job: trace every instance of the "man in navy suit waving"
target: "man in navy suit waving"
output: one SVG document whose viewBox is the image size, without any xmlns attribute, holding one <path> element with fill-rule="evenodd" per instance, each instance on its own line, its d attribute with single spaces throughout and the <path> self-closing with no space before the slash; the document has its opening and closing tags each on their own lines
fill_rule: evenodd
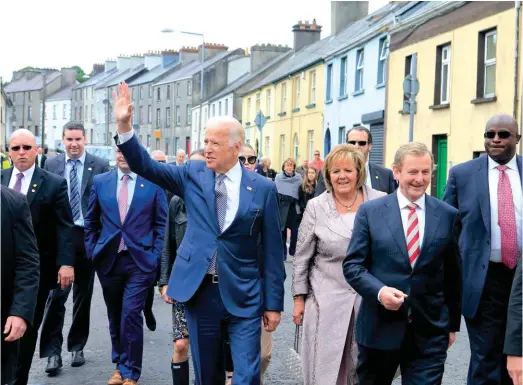
<svg viewBox="0 0 523 385">
<path fill-rule="evenodd" d="M 153 161 L 138 141 L 131 128 L 132 105 L 128 86 L 124 83 L 119 86 L 119 95 L 115 95 L 115 117 L 118 122 L 117 142 L 133 171 L 154 183 L 173 192 L 184 200 L 187 208 L 188 222 L 186 234 L 178 250 L 168 287 L 167 295 L 185 304 L 197 385 L 210 385 L 223 383 L 225 375 L 218 362 L 222 351 L 222 329 L 226 327 L 228 331 L 234 367 L 233 383 L 248 385 L 260 385 L 260 319 L 262 315 L 266 331 L 274 331 L 279 324 L 284 298 L 284 281 L 283 246 L 279 232 L 278 200 L 275 185 L 258 174 L 247 171 L 237 160 L 245 139 L 244 129 L 236 119 L 225 117 L 210 120 L 205 129 L 205 161 L 192 161 L 180 166 L 168 165 Z M 261 232 L 264 247 L 263 263 L 258 263 L 257 242 Z"/>
</svg>

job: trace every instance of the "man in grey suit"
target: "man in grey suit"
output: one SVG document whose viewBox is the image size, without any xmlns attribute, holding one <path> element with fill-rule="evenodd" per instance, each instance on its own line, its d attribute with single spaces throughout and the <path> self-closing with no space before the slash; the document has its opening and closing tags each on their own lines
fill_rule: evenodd
<svg viewBox="0 0 523 385">
<path fill-rule="evenodd" d="M 85 151 L 87 141 L 84 127 L 81 121 L 70 121 L 64 126 L 62 139 L 66 152 L 48 160 L 45 164 L 45 170 L 61 176 L 67 179 L 69 200 L 75 224 L 73 238 L 75 250 L 75 268 L 76 274 L 73 286 L 73 318 L 68 337 L 68 351 L 72 352 L 72 367 L 82 366 L 85 362 L 83 350 L 88 338 L 89 332 L 90 310 L 94 279 L 94 271 L 90 261 L 86 256 L 84 238 L 84 221 L 94 176 L 109 171 L 109 163 L 105 160 L 90 154 Z M 62 332 L 65 314 L 65 304 L 72 286 L 63 290 L 57 286 L 51 293 L 47 303 L 46 315 L 43 322 L 40 341 L 40 357 L 48 357 L 47 373 L 56 375 L 62 366 L 61 354 L 63 339 Z"/>
<path fill-rule="evenodd" d="M 397 184 L 393 176 L 392 170 L 373 163 L 369 162 L 369 154 L 372 148 L 372 134 L 368 129 L 362 126 L 354 126 L 347 133 L 347 143 L 356 147 L 364 153 L 366 160 L 366 173 L 367 177 L 366 181 L 366 185 L 376 190 L 391 194 L 396 190 Z M 325 191 L 325 186 L 321 170 L 318 170 L 319 174 L 318 182 L 315 191 L 315 196 L 319 195 Z"/>
</svg>

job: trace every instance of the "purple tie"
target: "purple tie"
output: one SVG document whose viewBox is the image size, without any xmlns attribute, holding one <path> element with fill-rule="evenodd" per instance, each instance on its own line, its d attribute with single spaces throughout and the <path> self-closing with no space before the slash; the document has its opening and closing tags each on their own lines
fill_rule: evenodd
<svg viewBox="0 0 523 385">
<path fill-rule="evenodd" d="M 122 183 L 119 194 L 118 199 L 118 203 L 120 215 L 121 222 L 123 225 L 127 213 L 128 195 L 128 181 L 130 177 L 129 175 L 124 175 L 122 179 Z M 119 245 L 118 252 L 124 251 L 125 246 L 123 234 Z"/>
<path fill-rule="evenodd" d="M 501 247 L 502 263 L 511 269 L 515 267 L 519 254 L 518 250 L 517 231 L 515 215 L 515 211 L 512 191 L 509 178 L 505 171 L 508 167 L 505 165 L 501 165 L 497 167 L 499 171 L 498 194 L 498 222 L 501 232 Z"/>
<path fill-rule="evenodd" d="M 23 173 L 19 173 L 16 175 L 17 179 L 16 182 L 13 188 L 13 190 L 20 193 L 21 191 L 22 181 L 22 177 L 23 179 L 24 175 Z"/>
</svg>

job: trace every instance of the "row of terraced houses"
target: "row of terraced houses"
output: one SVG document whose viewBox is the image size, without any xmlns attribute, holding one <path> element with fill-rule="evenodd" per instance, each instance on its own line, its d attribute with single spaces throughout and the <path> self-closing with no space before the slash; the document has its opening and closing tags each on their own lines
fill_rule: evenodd
<svg viewBox="0 0 523 385">
<path fill-rule="evenodd" d="M 93 77 L 80 85 L 70 79 L 69 69 L 48 72 L 45 87 L 41 73 L 16 73 L 12 82 L 3 89 L 13 105 L 7 112 L 7 131 L 20 127 L 30 128 L 38 136 L 42 118 L 38 102 L 46 89 L 46 141 L 51 148 L 59 142 L 63 120 L 71 118 L 84 121 L 90 143 L 109 143 L 116 130 L 111 93 L 121 81 L 126 81 L 131 88 L 134 108 L 133 126 L 142 143 L 149 149 L 161 149 L 171 156 L 179 149 L 189 151 L 202 146 L 206 122 L 212 117 L 228 115 L 236 117 L 246 129 L 247 142 L 278 165 L 287 157 L 294 157 L 299 162 L 311 158 L 315 150 L 320 150 L 324 156 L 337 144 L 344 143 L 347 130 L 356 125 L 369 127 L 373 137 L 371 161 L 389 166 L 397 146 L 409 140 L 409 115 L 405 110 L 404 78 L 414 71 L 419 81 L 413 139 L 430 145 L 435 155 L 436 167 L 431 193 L 440 197 L 444 187 L 448 169 L 453 165 L 478 156 L 484 151 L 482 133 L 488 117 L 500 112 L 512 114 L 521 122 L 521 94 L 523 87 L 521 72 L 521 2 L 410 1 L 392 2 L 369 15 L 367 2 L 332 1 L 331 6 L 331 35 L 323 38 L 320 20 L 300 21 L 292 27 L 293 47 L 270 44 L 256 45 L 247 50 L 216 44 L 121 57 L 93 67 Z M 201 86 L 203 48 L 203 88 Z M 259 128 L 261 114 L 265 124 Z"/>
</svg>

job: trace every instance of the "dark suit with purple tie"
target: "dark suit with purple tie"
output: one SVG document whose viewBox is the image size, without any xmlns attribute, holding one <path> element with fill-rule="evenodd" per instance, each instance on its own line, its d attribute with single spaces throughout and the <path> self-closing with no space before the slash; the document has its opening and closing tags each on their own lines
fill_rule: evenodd
<svg viewBox="0 0 523 385">
<path fill-rule="evenodd" d="M 135 174 L 131 174 L 126 182 L 121 170 L 114 170 L 109 172 L 95 176 L 85 222 L 85 235 L 87 256 L 92 259 L 101 284 L 108 312 L 112 345 L 112 359 L 124 379 L 138 380 L 141 374 L 143 347 L 143 320 L 142 315 L 148 290 L 155 281 L 157 268 L 161 254 L 166 221 L 167 207 L 164 190 Z M 122 192 L 124 188 L 129 192 L 125 204 L 121 203 Z M 127 206 L 126 213 L 121 212 L 123 206 Z"/>
</svg>

